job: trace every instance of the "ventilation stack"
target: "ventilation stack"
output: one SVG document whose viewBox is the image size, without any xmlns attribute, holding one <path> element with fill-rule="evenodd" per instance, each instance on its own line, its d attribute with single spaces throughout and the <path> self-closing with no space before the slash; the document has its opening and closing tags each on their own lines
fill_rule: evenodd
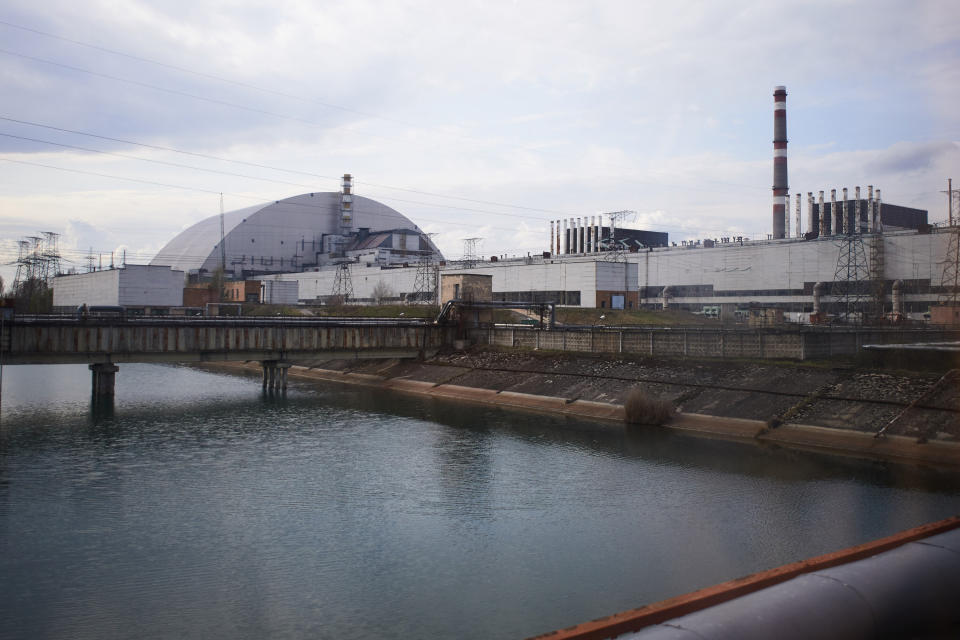
<svg viewBox="0 0 960 640">
<path fill-rule="evenodd" d="M 788 195 L 787 149 L 786 110 L 786 90 L 784 86 L 776 86 L 774 94 L 774 142 L 773 223 L 772 227 L 774 239 L 781 239 L 785 237 L 786 220 L 787 212 L 786 199 Z"/>
<path fill-rule="evenodd" d="M 340 234 L 346 237 L 351 233 L 353 224 L 352 219 L 352 178 L 351 174 L 344 174 L 342 181 L 342 187 L 340 207 Z"/>
</svg>

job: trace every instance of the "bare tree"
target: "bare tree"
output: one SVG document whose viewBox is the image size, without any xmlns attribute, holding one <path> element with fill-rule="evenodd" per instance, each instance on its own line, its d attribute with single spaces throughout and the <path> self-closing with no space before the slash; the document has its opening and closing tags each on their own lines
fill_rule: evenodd
<svg viewBox="0 0 960 640">
<path fill-rule="evenodd" d="M 383 281 L 379 280 L 373 289 L 372 294 L 375 304 L 379 305 L 386 298 L 394 297 L 395 295 L 391 287 Z"/>
</svg>

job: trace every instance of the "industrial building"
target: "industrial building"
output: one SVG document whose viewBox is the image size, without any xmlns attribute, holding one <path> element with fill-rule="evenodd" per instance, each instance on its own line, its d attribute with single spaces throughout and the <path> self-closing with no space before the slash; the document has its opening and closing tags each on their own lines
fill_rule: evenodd
<svg viewBox="0 0 960 640">
<path fill-rule="evenodd" d="M 808 320 L 813 313 L 839 312 L 839 306 L 853 304 L 874 314 L 921 317 L 942 295 L 941 279 L 951 231 L 929 226 L 926 211 L 882 202 L 880 189 L 842 188 L 840 200 L 831 188 L 829 201 L 808 191 L 806 233 L 802 229 L 802 194 L 795 194 L 795 208 L 791 206 L 787 171 L 786 88 L 778 85 L 774 90 L 773 219 L 772 232 L 767 239 L 713 238 L 670 244 L 666 234 L 615 227 L 618 211 L 605 226 L 602 215 L 550 221 L 549 249 L 541 255 L 509 260 L 492 258 L 489 263 L 442 264 L 429 271 L 422 267 L 390 268 L 356 264 L 336 271 L 275 275 L 276 280 L 297 281 L 301 302 L 324 302 L 336 287 L 335 277 L 350 277 L 354 301 L 372 300 L 374 287 L 391 290 L 398 299 L 418 299 L 425 275 L 436 285 L 440 274 L 471 273 L 492 275 L 493 300 L 525 302 L 554 302 L 561 305 L 603 308 L 676 308 L 699 311 L 709 308 L 721 315 L 756 307 L 776 309 L 795 320 Z M 791 208 L 796 214 L 791 235 Z"/>
<path fill-rule="evenodd" d="M 670 243 L 666 233 L 625 228 L 618 224 L 629 211 L 550 221 L 549 237 L 542 253 L 511 259 L 447 261 L 425 233 L 404 215 L 378 202 L 353 194 L 353 176 L 344 174 L 341 191 L 305 194 L 207 218 L 174 237 L 150 263 L 159 281 L 156 291 L 166 290 L 170 273 L 186 273 L 193 282 L 207 280 L 223 265 L 227 279 L 241 282 L 229 286 L 231 300 L 310 304 L 439 301 L 441 275 L 470 274 L 490 277 L 493 301 L 542 303 L 603 309 L 677 308 L 721 316 L 763 307 L 795 321 L 810 321 L 810 314 L 848 314 L 853 306 L 874 316 L 890 314 L 920 318 L 943 296 L 944 263 L 955 229 L 930 226 L 926 211 L 883 202 L 880 189 L 854 187 L 806 193 L 806 225 L 802 218 L 803 193 L 790 194 L 788 185 L 785 87 L 774 88 L 773 225 L 768 238 L 722 237 Z M 116 276 L 87 274 L 55 284 L 55 305 L 88 304 L 134 304 L 119 294 L 121 284 L 107 286 L 113 293 L 101 295 L 101 281 Z M 151 304 L 182 304 L 166 294 Z M 78 290 L 89 286 L 89 296 Z"/>
<path fill-rule="evenodd" d="M 623 255 L 623 262 L 606 261 L 605 254 L 550 255 L 477 263 L 467 266 L 451 263 L 437 268 L 437 274 L 471 273 L 492 275 L 493 300 L 525 302 L 555 302 L 561 305 L 602 308 L 673 308 L 700 311 L 706 306 L 719 306 L 729 312 L 754 306 L 777 308 L 799 315 L 813 313 L 821 303 L 826 312 L 836 300 L 838 259 L 845 248 L 846 238 L 829 236 L 820 238 L 705 243 L 656 248 Z M 951 234 L 944 228 L 925 231 L 899 231 L 865 236 L 862 240 L 868 268 L 882 287 L 878 294 L 886 311 L 921 316 L 938 300 L 942 263 Z M 418 267 L 388 268 L 358 265 L 350 267 L 355 302 L 371 302 L 375 287 L 388 288 L 398 300 L 414 297 Z M 297 282 L 301 303 L 323 303 L 332 293 L 337 270 L 277 275 L 269 279 Z"/>
<path fill-rule="evenodd" d="M 154 307 L 173 307 L 182 305 L 185 273 L 167 266 L 145 265 L 125 265 L 118 268 L 79 274 L 59 276 L 53 279 L 53 306 L 62 310 L 71 310 L 85 304 L 89 306 L 123 306 L 130 309 L 139 309 L 147 312 Z"/>
</svg>

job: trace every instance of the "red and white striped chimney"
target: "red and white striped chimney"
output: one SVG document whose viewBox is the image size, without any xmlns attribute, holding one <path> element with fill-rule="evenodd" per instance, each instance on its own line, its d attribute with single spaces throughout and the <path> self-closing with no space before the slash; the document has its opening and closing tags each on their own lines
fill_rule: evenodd
<svg viewBox="0 0 960 640">
<path fill-rule="evenodd" d="M 784 86 L 776 86 L 774 93 L 774 136 L 773 215 L 772 234 L 775 239 L 784 238 L 787 212 L 785 200 L 789 190 L 787 175 L 787 141 L 786 118 L 786 90 Z"/>
</svg>

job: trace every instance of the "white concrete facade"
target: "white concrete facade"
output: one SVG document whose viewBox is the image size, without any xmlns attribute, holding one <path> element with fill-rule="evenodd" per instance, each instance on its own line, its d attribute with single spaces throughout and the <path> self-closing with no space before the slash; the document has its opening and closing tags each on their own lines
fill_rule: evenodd
<svg viewBox="0 0 960 640">
<path fill-rule="evenodd" d="M 299 301 L 299 283 L 295 281 L 263 280 L 261 283 L 261 291 L 260 302 L 264 304 L 273 304 L 296 305 Z"/>
<path fill-rule="evenodd" d="M 351 282 L 354 294 L 352 299 L 372 299 L 376 286 L 382 282 L 392 294 L 390 297 L 413 293 L 415 289 L 417 267 L 404 267 L 384 269 L 379 267 L 355 264 L 350 266 Z M 337 268 L 324 268 L 319 270 L 297 273 L 281 274 L 261 278 L 264 283 L 272 281 L 283 282 L 295 282 L 298 286 L 298 300 L 306 303 L 323 300 L 332 295 Z"/>
<path fill-rule="evenodd" d="M 127 265 L 121 268 L 73 275 L 59 276 L 53 280 L 53 307 L 73 307 L 83 305 L 104 305 L 132 307 L 159 307 L 182 306 L 185 273 L 166 266 L 140 265 Z"/>
<path fill-rule="evenodd" d="M 644 252 L 626 254 L 626 262 L 608 262 L 583 256 L 543 258 L 538 257 L 478 263 L 467 269 L 454 264 L 441 268 L 441 274 L 474 273 L 492 275 L 494 298 L 501 294 L 515 294 L 507 299 L 531 298 L 535 292 L 579 292 L 579 307 L 598 307 L 598 292 L 636 292 L 639 305 L 660 306 L 664 287 L 669 287 L 669 304 L 685 306 L 731 304 L 789 305 L 791 311 L 802 312 L 811 305 L 814 284 L 831 282 L 835 279 L 841 240 L 831 237 L 812 240 L 794 239 L 719 244 L 710 248 L 699 246 L 660 248 Z M 935 303 L 939 286 L 950 235 L 942 229 L 929 233 L 905 231 L 860 237 L 868 265 L 879 255 L 883 258 L 881 278 L 889 285 L 900 279 L 909 285 L 902 300 L 920 305 Z M 386 269 L 357 265 L 350 267 L 355 299 L 373 298 L 373 289 L 382 281 L 397 297 L 415 292 L 416 267 Z M 281 280 L 298 281 L 300 301 L 322 300 L 333 293 L 335 269 L 323 269 L 319 271 L 272 276 Z"/>
</svg>

